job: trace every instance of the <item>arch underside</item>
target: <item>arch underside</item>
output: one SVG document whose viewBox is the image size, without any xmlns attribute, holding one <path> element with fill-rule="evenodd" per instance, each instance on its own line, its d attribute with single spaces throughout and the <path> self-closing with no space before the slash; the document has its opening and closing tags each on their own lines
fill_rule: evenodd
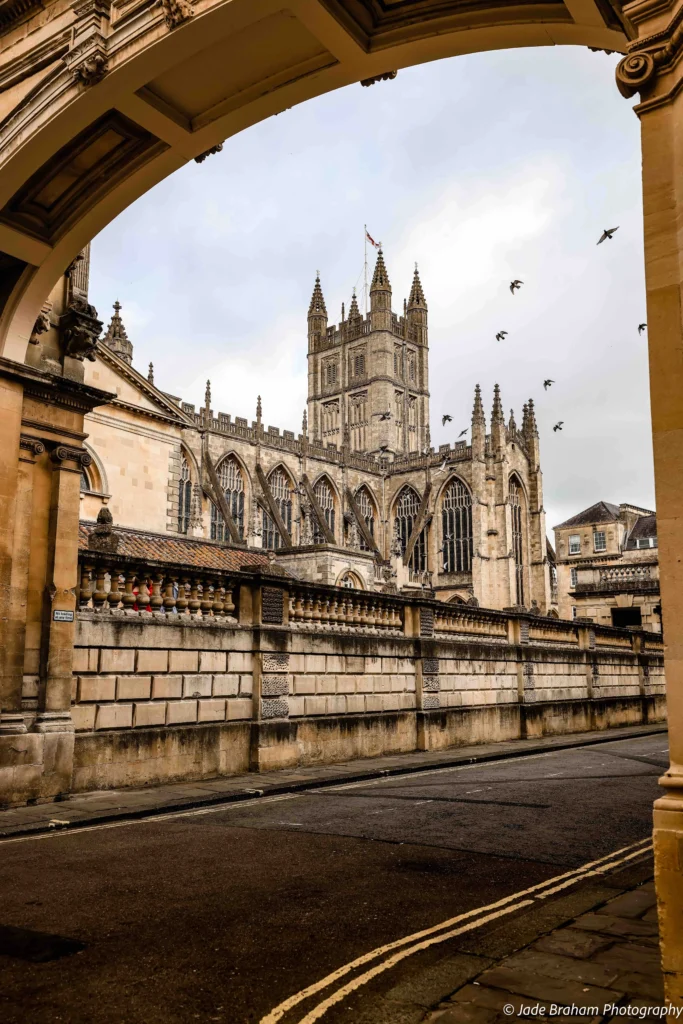
<svg viewBox="0 0 683 1024">
<path fill-rule="evenodd" d="M 501 0 L 290 0 L 284 8 L 281 0 L 130 0 L 124 3 L 8 0 L 1 13 L 0 113 L 0 353 L 21 362 L 40 307 L 52 285 L 83 246 L 124 208 L 177 168 L 253 124 L 314 96 L 415 64 L 464 53 L 510 47 L 569 44 L 624 50 L 630 31 L 617 6 L 605 0 L 527 0 L 526 4 Z"/>
</svg>

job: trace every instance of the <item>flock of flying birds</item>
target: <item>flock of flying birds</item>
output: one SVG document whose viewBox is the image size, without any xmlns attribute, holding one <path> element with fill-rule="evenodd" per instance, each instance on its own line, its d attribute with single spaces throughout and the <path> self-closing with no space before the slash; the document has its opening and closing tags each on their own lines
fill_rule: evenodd
<svg viewBox="0 0 683 1024">
<path fill-rule="evenodd" d="M 608 229 L 604 229 L 597 243 L 598 246 L 605 241 L 612 239 L 619 226 Z M 522 287 L 524 283 L 521 279 L 514 279 L 509 283 L 509 288 L 512 295 Z M 393 414 L 389 411 L 372 414 L 382 421 L 387 421 L 391 419 Z M 509 332 L 505 330 L 499 330 L 495 336 L 498 342 L 504 341 Z M 542 385 L 546 391 L 556 382 L 550 378 L 545 378 Z M 553 427 L 553 433 L 563 430 L 564 421 L 560 420 Z M 448 422 L 452 422 L 452 416 L 445 413 L 442 417 L 442 427 Z M 638 324 L 638 334 L 642 334 L 647 328 L 647 322 Z M 462 438 L 470 430 L 469 425 L 459 433 L 458 439 Z M 382 444 L 379 449 L 381 453 L 385 453 L 389 448 L 389 444 Z M 445 457 L 440 469 L 445 470 L 448 463 L 448 456 Z M 424 454 L 428 454 L 429 449 L 425 449 Z"/>
</svg>

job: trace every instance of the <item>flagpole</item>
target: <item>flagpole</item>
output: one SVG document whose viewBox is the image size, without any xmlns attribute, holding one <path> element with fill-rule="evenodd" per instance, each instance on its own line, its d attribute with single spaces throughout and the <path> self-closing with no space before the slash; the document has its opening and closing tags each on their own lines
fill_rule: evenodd
<svg viewBox="0 0 683 1024">
<path fill-rule="evenodd" d="M 365 223 L 364 228 L 364 311 L 366 318 L 368 311 L 368 293 L 367 270 L 367 226 Z"/>
</svg>

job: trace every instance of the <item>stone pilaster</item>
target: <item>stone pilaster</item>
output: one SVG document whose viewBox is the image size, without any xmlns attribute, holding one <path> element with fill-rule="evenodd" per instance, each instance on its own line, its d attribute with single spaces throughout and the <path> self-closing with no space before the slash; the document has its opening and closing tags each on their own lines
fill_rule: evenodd
<svg viewBox="0 0 683 1024">
<path fill-rule="evenodd" d="M 18 455 L 20 446 L 23 393 L 20 385 L 0 378 L 0 435 L 4 439 L 0 449 L 0 734 L 25 731 L 21 710 L 21 675 L 17 681 L 17 635 L 25 631 L 25 604 L 18 600 L 15 562 L 16 546 L 19 541 L 17 528 L 17 511 L 23 504 L 22 490 L 26 483 L 25 475 L 20 473 Z M 0 753 L 0 776 L 4 761 Z M 2 785 L 0 780 L 0 801 Z"/>
<path fill-rule="evenodd" d="M 681 233 L 683 213 L 683 2 L 657 5 L 645 0 L 636 0 L 623 8 L 637 34 L 617 69 L 617 85 L 626 98 L 639 92 L 641 101 L 635 108 L 641 127 L 645 260 L 651 401 L 662 606 L 666 641 L 665 665 L 669 727 L 670 767 L 660 782 L 666 794 L 655 802 L 654 821 L 655 866 L 666 999 L 676 1006 L 683 1006 L 683 881 L 683 641 L 683 401 L 683 245 Z"/>
</svg>

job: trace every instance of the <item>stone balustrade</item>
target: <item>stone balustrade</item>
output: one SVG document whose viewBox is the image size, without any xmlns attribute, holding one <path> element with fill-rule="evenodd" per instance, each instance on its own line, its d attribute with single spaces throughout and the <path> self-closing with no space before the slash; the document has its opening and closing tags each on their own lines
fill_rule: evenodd
<svg viewBox="0 0 683 1024">
<path fill-rule="evenodd" d="M 294 628 L 305 628 L 350 632 L 355 630 L 388 636 L 401 636 L 404 631 L 404 602 L 387 595 L 344 588 L 330 588 L 325 590 L 298 583 L 291 586 L 289 594 L 289 624 Z"/>
</svg>

